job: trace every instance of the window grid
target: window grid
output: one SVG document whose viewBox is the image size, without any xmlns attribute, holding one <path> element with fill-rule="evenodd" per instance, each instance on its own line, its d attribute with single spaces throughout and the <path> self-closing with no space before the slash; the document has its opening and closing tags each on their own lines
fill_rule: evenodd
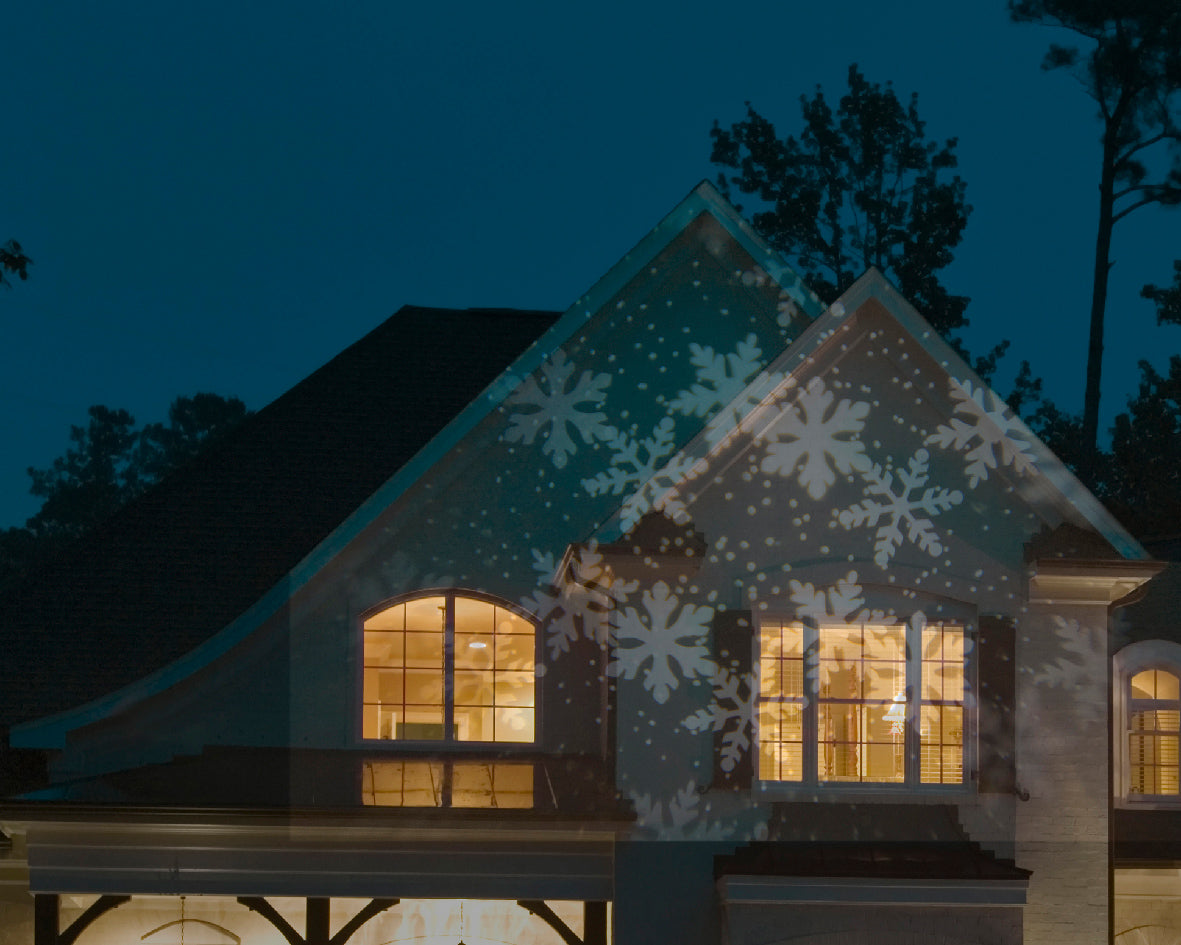
<svg viewBox="0 0 1181 945">
<path fill-rule="evenodd" d="M 534 765 L 525 763 L 445 762 L 441 761 L 376 761 L 364 763 L 363 772 L 362 799 L 365 806 L 503 809 L 525 809 L 534 807 Z"/>
<path fill-rule="evenodd" d="M 1179 743 L 1181 739 L 1181 702 L 1178 677 L 1164 670 L 1150 669 L 1135 674 L 1129 682 L 1129 730 L 1128 734 L 1130 790 L 1133 794 L 1167 796 L 1181 793 L 1179 778 Z"/>
<path fill-rule="evenodd" d="M 958 624 L 862 624 L 810 627 L 800 623 L 768 622 L 759 629 L 758 775 L 761 780 L 790 782 L 887 784 L 892 783 L 963 784 L 964 761 L 965 630 Z M 908 643 L 921 651 L 918 660 L 912 656 Z"/>
<path fill-rule="evenodd" d="M 362 738 L 385 740 L 531 743 L 535 738 L 535 627 L 527 618 L 489 601 L 452 593 L 413 598 L 384 609 L 364 621 L 364 674 L 362 704 Z"/>
</svg>

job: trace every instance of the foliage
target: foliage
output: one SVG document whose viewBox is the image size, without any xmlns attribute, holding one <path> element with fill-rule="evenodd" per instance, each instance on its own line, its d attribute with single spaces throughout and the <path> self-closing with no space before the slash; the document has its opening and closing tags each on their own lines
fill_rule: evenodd
<svg viewBox="0 0 1181 945">
<path fill-rule="evenodd" d="M 1181 519 L 1181 355 L 1170 358 L 1167 374 L 1161 375 L 1148 362 L 1140 361 L 1141 379 L 1137 396 L 1128 400 L 1128 411 L 1117 416 L 1112 432 L 1112 448 L 1104 498 L 1132 530 L 1140 535 L 1162 537 L 1166 531 L 1176 530 Z"/>
<path fill-rule="evenodd" d="M 1081 431 L 1086 446 L 1094 449 L 1097 439 L 1104 323 L 1113 226 L 1129 214 L 1147 205 L 1177 206 L 1181 201 L 1181 130 L 1178 126 L 1178 102 L 1181 91 L 1181 0 L 1009 0 L 1010 15 L 1015 21 L 1058 27 L 1071 31 L 1085 46 L 1050 44 L 1042 68 L 1070 70 L 1096 102 L 1102 127 L 1098 225 L 1093 279 L 1086 389 Z"/>
<path fill-rule="evenodd" d="M 10 240 L 0 246 L 0 285 L 11 286 L 7 276 L 15 275 L 23 281 L 28 279 L 28 267 L 33 261 L 24 253 L 20 243 L 15 240 Z"/>
<path fill-rule="evenodd" d="M 948 292 L 938 273 L 951 262 L 971 209 L 965 202 L 965 183 L 949 173 L 957 164 L 954 138 L 939 144 L 927 139 L 914 94 L 904 106 L 890 85 L 871 84 L 853 64 L 848 71 L 848 89 L 834 112 L 819 87 L 812 97 L 801 97 L 803 128 L 798 137 L 780 138 L 772 124 L 747 103 L 747 117 L 726 130 L 714 123 L 711 161 L 729 171 L 718 174 L 719 187 L 729 198 L 733 190 L 756 197 L 766 208 L 753 213 L 753 224 L 770 243 L 785 254 L 815 291 L 832 301 L 869 267 L 878 267 L 945 337 L 968 323 L 963 315 L 969 299 Z"/>
<path fill-rule="evenodd" d="M 1154 285 L 1145 285 L 1141 291 L 1141 296 L 1153 302 L 1156 307 L 1158 324 L 1168 323 L 1181 325 L 1181 260 L 1174 260 L 1174 277 L 1172 287 L 1161 287 Z"/>
<path fill-rule="evenodd" d="M 241 400 L 201 392 L 191 397 L 178 397 L 169 408 L 168 423 L 152 423 L 137 431 L 134 418 L 128 411 L 98 405 L 89 407 L 87 425 L 70 427 L 70 447 L 46 469 L 29 468 L 31 494 L 42 499 L 41 509 L 20 528 L 10 528 L 0 533 L 0 586 L 10 585 L 36 565 L 106 520 L 118 509 L 241 423 L 249 414 Z"/>
</svg>

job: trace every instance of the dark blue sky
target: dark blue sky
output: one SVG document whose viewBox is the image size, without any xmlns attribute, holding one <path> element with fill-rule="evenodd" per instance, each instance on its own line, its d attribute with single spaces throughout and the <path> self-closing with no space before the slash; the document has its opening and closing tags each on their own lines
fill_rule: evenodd
<svg viewBox="0 0 1181 945">
<path fill-rule="evenodd" d="M 939 2 L 718 3 L 400 3 L 212 2 L 187 7 L 151 2 L 67 2 L 7 9 L 0 47 L 6 69 L 0 239 L 18 238 L 36 262 L 29 281 L 0 296 L 7 341 L 0 349 L 0 525 L 19 524 L 36 509 L 24 467 L 49 465 L 92 403 L 126 407 L 142 422 L 161 419 L 174 396 L 208 389 L 262 406 L 404 304 L 566 308 L 712 169 L 708 161 L 710 123 L 740 119 L 747 98 L 786 132 L 798 121 L 798 97 L 820 83 L 837 100 L 850 62 L 906 94 L 917 90 L 930 136 L 959 138 L 960 169 L 975 211 L 946 283 L 971 298 L 969 341 L 979 350 L 1005 336 L 1015 342 L 1002 390 L 1022 357 L 1031 359 L 1061 407 L 1080 410 L 1094 233 L 1099 131 L 1092 103 L 1069 77 L 1038 70 L 1051 30 L 1009 25 L 1002 1 Z M 1181 348 L 1181 328 L 1158 328 L 1138 289 L 1145 281 L 1167 282 L 1181 247 L 1181 215 L 1148 208 L 1118 227 L 1110 299 L 1104 414 L 1107 422 L 1135 387 L 1137 358 L 1160 364 Z"/>
</svg>

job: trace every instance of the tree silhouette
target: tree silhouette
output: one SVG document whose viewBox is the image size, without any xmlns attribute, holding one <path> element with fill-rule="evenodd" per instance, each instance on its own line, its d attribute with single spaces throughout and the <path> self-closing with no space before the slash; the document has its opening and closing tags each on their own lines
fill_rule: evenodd
<svg viewBox="0 0 1181 945">
<path fill-rule="evenodd" d="M 967 297 L 951 294 L 941 283 L 939 272 L 951 262 L 971 209 L 965 202 L 965 183 L 950 171 L 957 166 L 954 138 L 939 144 L 927 139 L 914 94 L 904 106 L 890 84 L 870 83 L 854 64 L 848 70 L 848 89 L 834 112 L 819 87 L 811 97 L 801 96 L 803 128 L 798 137 L 779 138 L 774 126 L 747 102 L 747 117 L 727 129 L 713 123 L 711 160 L 727 170 L 718 175 L 719 186 L 729 199 L 734 190 L 757 197 L 765 208 L 754 212 L 751 222 L 772 245 L 784 253 L 816 292 L 832 301 L 871 265 L 881 269 L 945 337 L 966 325 Z"/>
<path fill-rule="evenodd" d="M 1113 429 L 1112 448 L 1104 481 L 1103 497 L 1130 529 L 1144 537 L 1161 536 L 1181 523 L 1181 356 L 1173 355 L 1166 375 L 1159 374 L 1148 362 L 1140 361 L 1141 380 L 1137 396 L 1128 400 L 1128 411 L 1117 416 Z"/>
<path fill-rule="evenodd" d="M 1154 285 L 1147 285 L 1142 288 L 1141 295 L 1153 302 L 1156 307 L 1158 324 L 1176 324 L 1181 325 L 1181 260 L 1174 260 L 1174 277 L 1172 287 L 1161 287 Z"/>
<path fill-rule="evenodd" d="M 249 414 L 241 400 L 201 392 L 191 397 L 178 397 L 169 408 L 168 423 L 154 423 L 137 431 L 134 418 L 128 411 L 97 405 L 89 408 L 87 424 L 70 428 L 70 447 L 47 468 L 27 470 L 31 480 L 30 493 L 42 499 L 42 506 L 23 528 L 13 527 L 0 532 L 0 587 L 10 586 L 33 568 L 106 520 L 117 510 L 241 423 Z"/>
<path fill-rule="evenodd" d="M 1181 90 L 1181 2 L 1177 0 L 1008 0 L 1013 21 L 1061 27 L 1085 41 L 1087 48 L 1051 44 L 1042 64 L 1044 69 L 1069 69 L 1097 104 L 1102 126 L 1098 224 L 1095 249 L 1086 384 L 1081 430 L 1085 446 L 1094 452 L 1097 442 L 1104 329 L 1113 226 L 1134 211 L 1148 205 L 1176 206 L 1181 200 L 1181 150 L 1174 147 L 1181 139 L 1177 121 L 1178 94 Z M 1163 169 L 1154 174 L 1149 164 L 1167 147 L 1173 146 Z"/>
<path fill-rule="evenodd" d="M 28 278 L 28 267 L 33 261 L 24 253 L 20 243 L 15 240 L 10 240 L 0 246 L 0 285 L 11 286 L 8 276 L 14 275 L 23 281 Z"/>
</svg>

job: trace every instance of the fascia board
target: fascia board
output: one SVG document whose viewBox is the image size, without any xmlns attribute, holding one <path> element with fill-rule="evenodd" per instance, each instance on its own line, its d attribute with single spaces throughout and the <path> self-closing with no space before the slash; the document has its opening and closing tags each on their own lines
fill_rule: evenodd
<svg viewBox="0 0 1181 945">
<path fill-rule="evenodd" d="M 168 665 L 112 693 L 60 713 L 12 726 L 9 737 L 13 748 L 64 748 L 67 732 L 96 721 L 165 690 L 226 654 L 276 613 L 296 593 L 379 518 L 380 514 L 420 480 L 532 373 L 703 212 L 709 212 L 749 255 L 767 271 L 811 318 L 818 314 L 823 305 L 776 251 L 772 250 L 707 180 L 702 182 L 626 255 L 601 278 L 464 409 L 258 601 L 211 638 Z"/>
<path fill-rule="evenodd" d="M 955 879 L 900 879 L 873 877 L 829 878 L 730 875 L 718 880 L 718 890 L 724 905 L 778 905 L 903 906 L 908 907 L 923 906 L 1018 907 L 1026 905 L 1028 880 L 971 878 Z"/>
</svg>

